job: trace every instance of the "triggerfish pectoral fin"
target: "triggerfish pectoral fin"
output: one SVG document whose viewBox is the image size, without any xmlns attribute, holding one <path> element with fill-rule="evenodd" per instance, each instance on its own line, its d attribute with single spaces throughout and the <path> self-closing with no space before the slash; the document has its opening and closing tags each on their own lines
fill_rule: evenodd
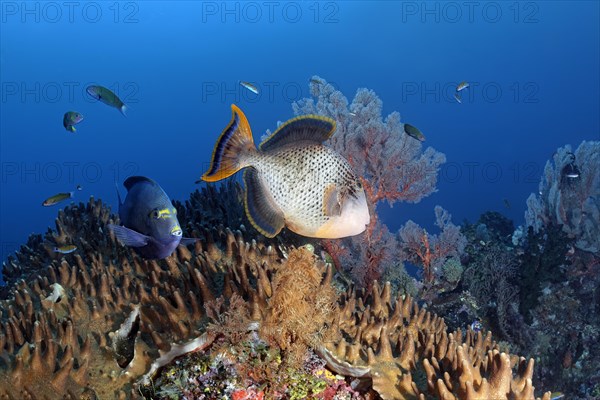
<svg viewBox="0 0 600 400">
<path fill-rule="evenodd" d="M 112 224 L 109 224 L 108 227 L 114 233 L 117 238 L 123 245 L 131 247 L 142 247 L 147 245 L 151 239 L 151 238 L 147 236 L 133 230 L 125 227 Z"/>
<path fill-rule="evenodd" d="M 246 214 L 254 227 L 262 234 L 267 237 L 271 238 L 277 235 L 285 225 L 284 215 L 276 204 L 271 194 L 264 188 L 257 171 L 252 167 L 244 171 L 243 177 L 245 185 L 245 202 Z"/>
<path fill-rule="evenodd" d="M 325 188 L 323 205 L 324 209 L 323 211 L 325 216 L 339 216 L 341 213 L 341 205 L 340 200 L 339 191 L 336 184 L 332 183 Z"/>
<path fill-rule="evenodd" d="M 202 177 L 203 181 L 212 182 L 227 178 L 246 166 L 243 159 L 251 152 L 256 152 L 256 148 L 253 141 L 251 129 L 247 119 L 243 112 L 236 105 L 232 105 L 232 118 L 230 122 L 221 134 L 215 146 L 212 157 L 210 168 Z"/>
</svg>

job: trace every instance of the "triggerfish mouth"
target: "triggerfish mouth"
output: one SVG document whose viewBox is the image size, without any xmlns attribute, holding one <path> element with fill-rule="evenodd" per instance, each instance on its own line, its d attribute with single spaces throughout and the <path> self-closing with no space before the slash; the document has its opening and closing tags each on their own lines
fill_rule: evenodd
<svg viewBox="0 0 600 400">
<path fill-rule="evenodd" d="M 119 204 L 119 216 L 123 226 L 109 224 L 108 228 L 112 230 L 119 241 L 124 245 L 135 248 L 140 255 L 147 259 L 161 259 L 171 255 L 180 243 L 187 244 L 195 241 L 195 239 L 187 238 L 182 238 L 182 230 L 177 218 L 177 212 L 166 193 L 156 182 L 149 178 L 141 176 L 132 176 L 123 183 L 128 192 L 123 203 L 117 189 Z"/>
<path fill-rule="evenodd" d="M 360 234 L 365 230 L 370 218 L 365 194 L 359 179 L 346 159 L 332 149 L 321 144 L 332 136 L 337 127 L 333 119 L 316 115 L 307 115 L 294 118 L 280 125 L 276 131 L 261 143 L 258 150 L 254 143 L 250 126 L 244 113 L 236 106 L 232 104 L 232 118 L 215 145 L 209 170 L 202 177 L 203 181 L 212 182 L 226 178 L 245 168 L 243 177 L 245 186 L 244 200 L 246 213 L 253 226 L 266 237 L 274 237 L 285 227 L 303 236 L 319 238 L 340 238 Z"/>
</svg>

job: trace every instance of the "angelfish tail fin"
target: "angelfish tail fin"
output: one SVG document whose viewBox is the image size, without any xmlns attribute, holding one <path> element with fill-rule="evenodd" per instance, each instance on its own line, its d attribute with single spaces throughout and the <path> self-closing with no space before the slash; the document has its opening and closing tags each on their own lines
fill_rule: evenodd
<svg viewBox="0 0 600 400">
<path fill-rule="evenodd" d="M 257 151 L 252 136 L 251 128 L 245 115 L 234 103 L 232 106 L 232 118 L 230 122 L 221 134 L 214 148 L 209 170 L 202 176 L 202 180 L 209 182 L 214 182 L 229 177 L 241 169 L 248 166 L 244 161 L 250 153 Z"/>
</svg>

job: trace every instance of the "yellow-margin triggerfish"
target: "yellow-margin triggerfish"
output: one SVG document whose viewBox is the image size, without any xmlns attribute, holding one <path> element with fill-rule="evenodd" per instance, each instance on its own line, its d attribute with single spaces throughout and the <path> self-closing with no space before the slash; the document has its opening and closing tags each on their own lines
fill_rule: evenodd
<svg viewBox="0 0 600 400">
<path fill-rule="evenodd" d="M 336 124 L 334 120 L 323 116 L 307 115 L 294 118 L 284 123 L 257 148 L 254 143 L 250 126 L 244 113 L 236 106 L 232 104 L 232 118 L 215 145 L 210 168 L 202 177 L 203 181 L 211 182 L 221 180 L 245 168 L 243 177 L 245 185 L 244 202 L 247 216 L 255 228 L 268 237 L 275 237 L 284 226 L 301 235 L 318 238 L 338 238 L 356 235 L 364 231 L 370 219 L 365 193 L 357 176 L 346 159 L 332 149 L 322 144 L 336 131 Z"/>
</svg>

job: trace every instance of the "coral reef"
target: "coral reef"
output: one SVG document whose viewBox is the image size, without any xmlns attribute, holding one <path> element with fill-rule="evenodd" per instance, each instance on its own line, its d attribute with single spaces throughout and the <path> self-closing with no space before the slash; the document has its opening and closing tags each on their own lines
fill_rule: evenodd
<svg viewBox="0 0 600 400">
<path fill-rule="evenodd" d="M 461 330 L 448 334 L 444 320 L 418 307 L 410 298 L 391 300 L 389 283 L 381 290 L 375 282 L 371 296 L 364 300 L 352 291 L 342 298 L 336 338 L 323 344 L 317 351 L 327 360 L 329 366 L 338 373 L 359 378 L 371 377 L 373 387 L 383 399 L 425 399 L 427 394 L 442 399 L 464 399 L 501 398 L 528 399 L 533 398 L 532 376 L 533 372 L 533 360 L 526 361 L 500 352 L 497 344 L 491 341 L 491 332 L 484 338 L 470 330 L 466 334 L 464 342 Z M 518 376 L 513 378 L 512 368 L 518 364 Z M 549 398 L 549 392 L 544 398 Z"/>
<path fill-rule="evenodd" d="M 526 344 L 525 339 L 521 338 L 523 323 L 519 311 L 519 300 L 520 288 L 516 283 L 519 272 L 518 262 L 513 252 L 496 242 L 489 242 L 481 253 L 476 258 L 472 259 L 464 274 L 464 286 L 475 299 L 480 306 L 480 312 L 486 326 L 498 333 L 503 339 L 522 346 Z M 523 286 L 524 291 L 529 290 Z"/>
<path fill-rule="evenodd" d="M 373 280 L 378 279 L 382 272 L 382 265 L 393 259 L 396 255 L 391 253 L 394 239 L 375 212 L 378 203 L 386 201 L 391 205 L 398 201 L 417 203 L 423 198 L 435 192 L 439 168 L 445 161 L 445 155 L 429 147 L 422 151 L 422 143 L 405 134 L 399 112 L 394 112 L 384 119 L 382 115 L 382 102 L 373 91 L 363 88 L 358 90 L 351 104 L 341 92 L 318 76 L 312 76 L 309 86 L 312 98 L 303 99 L 293 104 L 295 115 L 312 114 L 322 115 L 335 119 L 337 124 L 337 130 L 330 140 L 330 145 L 347 159 L 361 179 L 370 207 L 371 221 L 365 233 L 356 237 L 343 240 L 348 250 L 339 252 L 340 248 L 331 241 L 324 241 L 324 246 L 336 261 L 338 268 L 342 263 L 346 268 L 354 270 L 358 282 L 365 286 L 369 286 Z"/>
<path fill-rule="evenodd" d="M 104 205 L 92 199 L 89 203 L 67 207 L 56 220 L 56 232 L 50 231 L 43 237 L 34 237 L 25 251 L 38 255 L 30 260 L 41 265 L 36 270 L 20 253 L 3 266 L 12 286 L 5 291 L 0 306 L 0 397 L 10 399 L 33 398 L 136 398 L 150 395 L 159 370 L 182 379 L 178 356 L 203 350 L 212 359 L 193 364 L 212 373 L 212 378 L 200 383 L 198 376 L 186 375 L 186 386 L 192 378 L 197 385 L 215 384 L 228 368 L 252 365 L 237 359 L 243 354 L 258 366 L 239 375 L 249 378 L 263 370 L 264 376 L 252 379 L 273 381 L 272 394 L 283 387 L 283 399 L 325 394 L 373 390 L 383 398 L 488 398 L 534 399 L 531 377 L 533 363 L 500 352 L 497 344 L 470 331 L 448 333 L 444 321 L 420 308 L 409 298 L 392 299 L 388 283 L 382 289 L 375 282 L 371 295 L 359 295 L 353 288 L 338 298 L 331 288 L 333 271 L 305 249 L 286 251 L 287 260 L 271 246 L 244 240 L 241 231 L 206 229 L 198 233 L 206 239 L 197 242 L 192 250 L 182 246 L 166 260 L 146 261 L 116 242 L 102 227 L 117 220 Z M 318 362 L 312 360 L 313 369 L 292 368 L 302 350 L 305 364 L 311 348 L 322 356 L 331 370 L 348 377 L 362 377 L 364 388 L 346 386 L 348 381 L 321 371 L 329 379 L 317 379 Z M 45 251 L 64 235 L 77 241 L 81 248 L 58 259 Z M 227 387 L 232 398 L 259 396 L 263 388 L 247 387 Z M 249 351 L 232 352 L 246 345 Z M 301 329 L 291 320 L 306 324 Z M 264 371 L 279 371 L 276 377 Z M 175 390 L 164 381 L 166 390 Z M 315 321 L 307 321 L 311 311 Z"/>
<path fill-rule="evenodd" d="M 300 363 L 308 348 L 315 348 L 324 338 L 322 327 L 334 319 L 334 315 L 337 295 L 331 285 L 321 285 L 322 271 L 315 266 L 315 256 L 305 248 L 290 254 L 284 266 L 280 267 L 272 281 L 273 293 L 261 323 L 260 336 L 266 339 L 271 345 L 276 345 L 287 353 L 287 359 L 292 365 Z"/>
<path fill-rule="evenodd" d="M 554 153 L 552 160 L 546 163 L 538 194 L 531 194 L 527 200 L 527 209 L 525 215 L 526 224 L 533 227 L 536 232 L 552 224 L 561 226 L 564 232 L 574 239 L 576 248 L 600 256 L 600 167 L 600 141 L 583 141 L 573 154 L 570 144 L 560 148 Z"/>
<path fill-rule="evenodd" d="M 536 359 L 535 380 L 544 387 L 557 387 L 570 399 L 585 399 L 596 398 L 600 392 L 600 377 L 596 365 L 600 364 L 600 350 L 597 345 L 600 322 L 600 260 L 594 254 L 575 247 L 576 238 L 564 230 L 562 226 L 549 222 L 535 231 L 532 226 L 518 229 L 511 236 L 508 232 L 513 223 L 499 214 L 487 212 L 474 224 L 465 223 L 462 230 L 468 241 L 462 262 L 465 269 L 454 290 L 438 294 L 429 304 L 428 309 L 444 316 L 447 324 L 454 329 L 467 326 L 480 327 L 494 331 L 496 338 L 513 351 Z"/>
<path fill-rule="evenodd" d="M 426 300 L 431 300 L 430 291 L 442 292 L 449 291 L 456 286 L 457 280 L 446 280 L 442 269 L 446 262 L 453 259 L 459 262 L 467 242 L 459 227 L 451 223 L 451 215 L 440 206 L 435 206 L 436 224 L 441 231 L 438 235 L 431 234 L 411 220 L 407 221 L 398 231 L 398 245 L 404 259 L 422 268 L 423 278 L 423 288 L 419 296 Z"/>
<path fill-rule="evenodd" d="M 79 247 L 77 252 L 52 261 L 37 270 L 19 254 L 4 265 L 4 274 L 12 284 L 1 301 L 0 348 L 0 394 L 12 398 L 38 397 L 59 398 L 66 395 L 77 398 L 87 391 L 100 398 L 124 398 L 135 394 L 134 383 L 179 355 L 206 346 L 212 339 L 205 331 L 206 318 L 202 304 L 215 298 L 210 288 L 242 292 L 236 285 L 242 278 L 248 290 L 249 277 L 239 271 L 262 264 L 269 266 L 276 257 L 274 250 L 260 245 L 243 243 L 239 231 L 237 237 L 230 231 L 202 232 L 207 241 L 197 243 L 193 254 L 181 245 L 175 255 L 159 262 L 143 260 L 117 243 L 103 226 L 114 222 L 108 209 L 92 199 L 88 204 L 69 207 L 60 213 L 56 221 L 56 232 L 49 232 L 38 246 L 25 250 L 39 255 L 31 261 L 36 264 L 47 262 L 51 256 L 46 251 L 67 236 L 76 240 Z M 218 236 L 219 246 L 211 239 Z"/>
</svg>

